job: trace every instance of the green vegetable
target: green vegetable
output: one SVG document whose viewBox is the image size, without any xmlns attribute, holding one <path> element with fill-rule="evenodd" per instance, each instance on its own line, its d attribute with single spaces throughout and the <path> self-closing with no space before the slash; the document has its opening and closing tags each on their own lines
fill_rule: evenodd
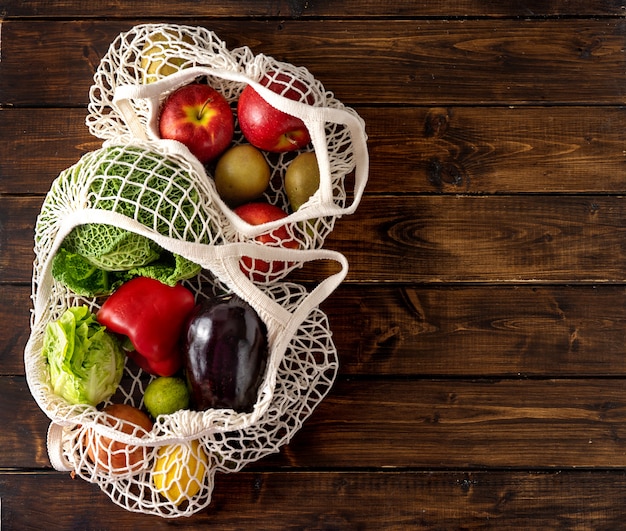
<svg viewBox="0 0 626 531">
<path fill-rule="evenodd" d="M 87 258 L 82 255 L 68 251 L 66 247 L 61 247 L 55 256 L 52 263 L 52 276 L 79 296 L 94 297 L 110 294 L 122 284 L 133 278 L 140 276 L 152 278 L 170 286 L 174 286 L 181 280 L 193 277 L 201 270 L 200 266 L 180 256 L 161 249 L 157 259 L 145 265 L 134 267 L 126 271 L 109 271 L 97 267 Z"/>
<path fill-rule="evenodd" d="M 157 154 L 140 148 L 124 146 L 114 146 L 102 150 L 102 155 L 95 159 L 96 168 L 89 171 L 94 175 L 89 187 L 94 196 L 92 208 L 114 211 L 136 219 L 145 226 L 153 229 L 162 234 L 187 240 L 189 236 L 204 234 L 204 218 L 198 214 L 199 195 L 197 190 L 192 184 L 192 179 L 175 163 Z"/>
<path fill-rule="evenodd" d="M 98 268 L 81 255 L 73 253 L 62 247 L 55 256 L 52 263 L 52 276 L 75 293 L 82 296 L 93 297 L 110 293 L 113 289 L 110 276 L 107 271 Z"/>
<path fill-rule="evenodd" d="M 129 146 L 114 146 L 90 153 L 77 164 L 60 175 L 56 187 L 78 182 L 81 178 L 89 181 L 89 207 L 121 213 L 164 235 L 190 241 L 207 241 L 207 227 L 199 209 L 200 197 L 189 175 L 175 163 L 156 153 Z M 75 227 L 65 239 L 53 262 L 52 277 L 79 295 L 96 296 L 109 294 L 122 283 L 138 276 L 147 276 L 172 286 L 179 281 L 197 275 L 201 267 L 163 249 L 149 238 L 111 225 L 89 223 Z M 52 211 L 53 205 L 46 205 Z"/>
<path fill-rule="evenodd" d="M 134 268 L 128 271 L 124 281 L 130 280 L 132 277 L 141 276 L 158 280 L 167 285 L 173 287 L 181 280 L 193 277 L 200 272 L 201 266 L 192 262 L 181 256 L 167 252 L 163 252 L 159 260 L 138 268 Z"/>
<path fill-rule="evenodd" d="M 111 225 L 91 223 L 75 227 L 65 239 L 62 245 L 69 251 L 83 256 L 95 266 L 106 271 L 122 271 L 145 265 L 159 258 L 161 249 L 158 245 L 148 238 Z"/>
<path fill-rule="evenodd" d="M 112 396 L 115 392 L 121 380 L 125 357 L 115 337 L 107 331 L 105 327 L 97 322 L 96 317 L 86 305 L 67 309 L 58 320 L 48 324 L 45 331 L 42 353 L 47 360 L 50 374 L 50 380 L 54 393 L 64 398 L 72 404 L 87 404 L 96 405 Z"/>
</svg>

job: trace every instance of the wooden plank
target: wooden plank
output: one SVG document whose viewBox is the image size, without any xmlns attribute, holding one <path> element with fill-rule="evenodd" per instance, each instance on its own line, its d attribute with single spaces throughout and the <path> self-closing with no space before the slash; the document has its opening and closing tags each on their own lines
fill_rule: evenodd
<svg viewBox="0 0 626 531">
<path fill-rule="evenodd" d="M 0 347 L 0 375 L 24 375 L 23 359 L 25 346 L 30 334 L 30 311 L 31 305 L 30 294 L 31 290 L 30 285 L 2 285 L 0 289 L 2 293 L 2 303 L 0 307 L 0 321 L 4 330 Z"/>
<path fill-rule="evenodd" d="M 450 197 L 428 196 L 402 197 L 369 197 L 363 201 L 354 215 L 340 221 L 325 242 L 326 247 L 343 251 L 350 263 L 349 280 L 412 282 L 529 282 L 588 282 L 623 282 L 626 277 L 623 252 L 625 206 L 622 197 L 584 196 L 466 196 Z"/>
<path fill-rule="evenodd" d="M 340 287 L 322 306 L 328 317 L 340 360 L 340 374 L 347 376 L 363 375 L 429 377 L 573 377 L 590 376 L 626 377 L 626 290 L 610 286 L 548 286 L 535 288 L 520 286 L 442 287 L 369 285 L 347 284 Z M 30 286 L 4 285 L 2 289 L 4 303 L 0 307 L 0 321 L 7 332 L 7 339 L 0 348 L 0 375 L 24 375 L 23 354 L 29 331 Z"/>
<path fill-rule="evenodd" d="M 0 396 L 0 423 L 3 427 L 2 436 L 2 453 L 0 457 L 0 469 L 35 468 L 50 467 L 46 442 L 47 431 L 50 421 L 37 405 L 30 393 L 28 386 L 24 377 L 4 377 L 0 378 L 0 388 L 2 392 Z"/>
<path fill-rule="evenodd" d="M 102 141 L 90 135 L 85 123 L 86 109 L 13 109 L 5 108 L 0 110 L 0 193 L 19 194 L 45 194 L 49 189 L 53 179 L 62 171 L 78 161 L 83 154 L 101 147 Z"/>
<path fill-rule="evenodd" d="M 213 20 L 208 24 L 230 48 L 247 45 L 254 51 L 307 67 L 340 99 L 350 104 L 393 103 L 408 105 L 493 104 L 542 104 L 561 103 L 622 104 L 626 93 L 622 73 L 626 67 L 624 49 L 626 20 L 616 19 L 521 20 L 517 19 L 487 20 L 373 20 L 366 25 L 354 20 L 260 21 Z M 3 54 L 0 66 L 0 105 L 31 106 L 85 106 L 93 74 L 102 56 L 119 32 L 128 30 L 136 21 L 27 21 L 11 20 L 3 23 Z M 198 24 L 198 19 L 185 19 L 182 23 Z"/>
<path fill-rule="evenodd" d="M 582 467 L 618 467 L 626 461 L 626 452 L 623 429 L 626 410 L 624 399 L 624 380 L 516 380 L 468 381 L 392 380 L 340 381 L 284 451 L 277 457 L 267 459 L 280 465 L 287 457 L 291 466 L 348 467 L 394 467 L 443 468 L 508 467 L 528 469 Z"/>
<path fill-rule="evenodd" d="M 494 107 L 400 108 L 358 107 L 358 111 L 366 123 L 370 156 L 370 173 L 366 193 L 541 193 L 554 192 L 577 193 L 600 193 L 621 192 L 626 189 L 626 160 L 622 151 L 626 141 L 626 107 L 576 107 Z M 82 109 L 14 109 L 0 109 L 0 193 L 21 194 L 46 193 L 52 180 L 64 169 L 74 164 L 84 153 L 101 147 L 101 141 L 91 136 L 84 123 L 86 111 Z"/>
<path fill-rule="evenodd" d="M 321 306 L 327 313 L 340 358 L 340 371 L 342 375 L 468 376 L 483 377 L 522 376 L 562 377 L 573 376 L 626 376 L 626 292 L 623 288 L 608 286 L 547 286 L 543 287 L 467 286 L 459 287 L 397 286 L 350 284 L 341 287 Z"/>
<path fill-rule="evenodd" d="M 117 16 L 132 17 L 147 14 L 152 17 L 166 17 L 170 20 L 180 18 L 181 13 L 205 19 L 209 13 L 212 18 L 231 17 L 265 17 L 298 18 L 335 16 L 350 17 L 425 17 L 430 16 L 441 17 L 502 16 L 531 17 L 565 15 L 588 16 L 622 16 L 624 7 L 621 2 L 606 0 L 589 3 L 583 0 L 547 4 L 539 0 L 526 1 L 522 4 L 493 1 L 480 1 L 474 0 L 431 2 L 417 2 L 410 0 L 398 0 L 391 6 L 387 4 L 370 0 L 355 2 L 344 0 L 308 2 L 304 0 L 289 1 L 283 0 L 264 3 L 253 0 L 241 1 L 234 3 L 211 1 L 205 2 L 201 5 L 191 0 L 185 0 L 171 4 L 150 0 L 136 0 L 132 3 L 119 3 L 111 0 L 103 1 L 86 9 L 84 2 L 77 0 L 56 1 L 54 9 L 44 0 L 30 1 L 26 3 L 15 0 L 6 0 L 2 15 L 8 18 L 17 17 L 42 17 L 51 18 L 74 17 L 109 17 L 113 11 Z"/>
<path fill-rule="evenodd" d="M 625 189 L 626 162 L 623 151 L 626 140 L 626 109 L 614 107 L 454 107 L 403 108 L 356 108 L 366 123 L 370 161 L 370 174 L 366 193 L 409 193 L 413 192 L 472 193 L 532 193 L 561 192 L 605 193 L 620 192 Z"/>
<path fill-rule="evenodd" d="M 250 469 L 263 469 L 268 467 L 319 468 L 323 469 L 387 467 L 414 468 L 485 468 L 553 469 L 591 467 L 623 469 L 626 465 L 626 403 L 624 397 L 625 379 L 620 379 L 496 380 L 464 380 L 372 379 L 338 380 L 329 394 L 288 445 L 275 454 L 250 465 Z M 23 377 L 0 377 L 0 420 L 3 427 L 3 451 L 0 457 L 0 468 L 40 468 L 48 466 L 45 438 L 49 422 L 33 400 Z"/>
<path fill-rule="evenodd" d="M 325 247 L 343 252 L 351 263 L 347 281 L 373 281 L 446 283 L 451 282 L 562 283 L 623 283 L 626 279 L 626 259 L 623 243 L 626 226 L 626 202 L 619 196 L 371 196 L 364 199 L 354 215 L 340 218 L 325 243 Z M 42 202 L 42 197 L 0 196 L 0 273 L 4 282 L 28 282 L 31 276 L 33 227 Z"/>
<path fill-rule="evenodd" d="M 43 201 L 42 197 L 9 197 L 0 195 L 0 277 L 3 282 L 29 282 L 32 277 L 32 270 L 34 257 L 34 226 Z"/>
<path fill-rule="evenodd" d="M 211 505 L 192 517 L 171 521 L 126 511 L 116 505 L 96 487 L 82 480 L 72 480 L 65 474 L 52 473 L 20 474 L 4 473 L 0 475 L 0 491 L 3 529 L 60 529 L 110 528 L 144 530 L 176 529 L 189 530 L 199 528 L 284 530 L 289 529 L 478 529 L 495 527 L 501 529 L 620 529 L 623 521 L 621 508 L 626 501 L 626 476 L 623 472 L 589 471 L 545 472 L 481 471 L 317 472 L 239 472 L 226 476 L 218 474 Z M 46 493 L 32 498 L 33 492 Z"/>
</svg>

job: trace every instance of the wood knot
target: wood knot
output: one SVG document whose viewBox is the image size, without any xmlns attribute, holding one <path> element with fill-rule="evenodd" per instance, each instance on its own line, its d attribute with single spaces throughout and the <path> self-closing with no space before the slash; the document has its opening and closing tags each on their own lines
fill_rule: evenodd
<svg viewBox="0 0 626 531">
<path fill-rule="evenodd" d="M 591 42 L 586 43 L 579 47 L 579 57 L 582 59 L 590 59 L 597 55 L 599 50 L 601 50 L 603 43 L 602 39 L 599 37 L 597 37 L 593 39 L 592 38 Z"/>
<path fill-rule="evenodd" d="M 448 110 L 444 108 L 433 108 L 428 111 L 425 119 L 424 132 L 424 136 L 427 138 L 441 138 L 447 131 L 451 115 Z"/>
<path fill-rule="evenodd" d="M 298 18 L 302 16 L 304 12 L 309 6 L 309 0 L 290 0 L 286 3 L 288 3 L 290 13 L 292 17 Z"/>
<path fill-rule="evenodd" d="M 466 183 L 467 185 L 467 176 L 463 167 L 457 163 L 452 161 L 444 162 L 435 157 L 428 162 L 427 173 L 429 182 L 440 189 L 451 186 L 454 187 L 459 187 Z"/>
<path fill-rule="evenodd" d="M 457 481 L 457 485 L 459 485 L 461 489 L 464 493 L 468 493 L 472 488 L 472 487 L 477 485 L 479 481 L 469 478 L 471 477 L 465 477 L 464 479 L 458 480 Z"/>
</svg>

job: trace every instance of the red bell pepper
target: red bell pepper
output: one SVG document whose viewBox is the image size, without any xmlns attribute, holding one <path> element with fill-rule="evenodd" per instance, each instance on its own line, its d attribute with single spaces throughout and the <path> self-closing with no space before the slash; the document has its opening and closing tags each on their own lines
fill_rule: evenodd
<svg viewBox="0 0 626 531">
<path fill-rule="evenodd" d="M 181 368 L 182 362 L 179 340 L 185 321 L 195 306 L 195 299 L 192 292 L 180 284 L 172 287 L 157 280 L 145 277 L 137 277 L 125 283 L 108 297 L 97 314 L 97 320 L 112 332 L 126 336 L 130 341 L 134 350 L 127 353 L 145 372 L 160 376 L 172 376 Z"/>
</svg>

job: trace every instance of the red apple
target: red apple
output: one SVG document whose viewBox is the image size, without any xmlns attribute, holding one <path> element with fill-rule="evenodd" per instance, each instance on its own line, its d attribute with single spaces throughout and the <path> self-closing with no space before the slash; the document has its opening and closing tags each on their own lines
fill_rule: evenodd
<svg viewBox="0 0 626 531">
<path fill-rule="evenodd" d="M 288 214 L 277 206 L 266 203 L 252 202 L 237 207 L 234 212 L 245 221 L 252 225 L 258 225 L 285 218 Z M 274 280 L 290 263 L 277 260 L 270 262 L 245 256 L 242 259 L 242 271 L 250 273 L 253 281 Z M 299 248 L 299 243 L 290 236 L 285 226 L 281 226 L 268 233 L 259 235 L 254 239 L 265 244 L 294 249 Z"/>
<path fill-rule="evenodd" d="M 197 83 L 193 83 L 179 88 L 169 95 L 163 103 L 159 119 L 159 130 L 161 138 L 177 140 L 182 143 L 204 164 L 218 157 L 232 142 L 234 131 L 234 117 L 229 104 L 223 96 L 209 85 Z"/>
<path fill-rule="evenodd" d="M 264 100 L 258 92 L 249 85 L 243 89 L 238 102 L 238 119 L 242 134 L 251 144 L 260 149 L 271 152 L 287 152 L 302 148 L 308 144 L 311 140 L 309 132 L 302 120 L 277 109 Z M 300 81 L 282 73 L 277 74 L 270 72 L 261 80 L 260 84 L 289 99 L 297 101 L 306 101 L 307 87 Z M 307 103 L 312 104 L 312 98 L 309 97 Z"/>
</svg>

